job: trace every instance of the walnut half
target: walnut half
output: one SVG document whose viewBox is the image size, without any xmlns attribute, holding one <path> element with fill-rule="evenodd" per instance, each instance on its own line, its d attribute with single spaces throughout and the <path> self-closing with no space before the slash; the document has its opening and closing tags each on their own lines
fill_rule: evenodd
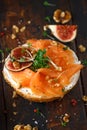
<svg viewBox="0 0 87 130">
<path fill-rule="evenodd" d="M 58 9 L 54 11 L 53 18 L 55 22 L 64 24 L 70 21 L 71 19 L 71 13 L 70 12 L 66 10 L 67 11 L 63 11 L 59 9 Z"/>
</svg>

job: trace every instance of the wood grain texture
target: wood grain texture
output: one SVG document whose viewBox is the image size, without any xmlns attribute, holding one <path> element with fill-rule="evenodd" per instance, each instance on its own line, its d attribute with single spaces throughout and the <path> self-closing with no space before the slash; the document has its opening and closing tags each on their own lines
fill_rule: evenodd
<svg viewBox="0 0 87 130">
<path fill-rule="evenodd" d="M 0 87 L 0 104 L 1 102 L 0 109 L 0 121 L 2 125 L 0 125 L 0 130 L 13 130 L 13 127 L 17 124 L 30 124 L 33 126 L 38 126 L 39 130 L 71 130 L 86 130 L 87 128 L 87 108 L 85 104 L 87 104 L 82 101 L 82 96 L 87 94 L 87 68 L 84 68 L 81 73 L 81 75 L 77 84 L 74 89 L 65 96 L 61 101 L 57 100 L 47 103 L 40 103 L 30 102 L 17 95 L 17 97 L 16 98 L 12 98 L 13 93 L 13 89 L 7 84 L 3 78 L 2 73 L 3 64 L 4 63 L 0 64 Z M 41 38 L 49 38 L 43 36 L 43 26 L 47 24 L 56 24 L 52 17 L 53 17 L 53 12 L 57 9 L 68 10 L 70 11 L 72 15 L 72 20 L 68 23 L 71 24 L 77 24 L 78 26 L 78 33 L 76 38 L 73 42 L 67 43 L 65 44 L 67 45 L 76 52 L 80 60 L 87 59 L 87 51 L 83 53 L 80 52 L 78 48 L 79 45 L 82 44 L 87 47 L 87 30 L 86 26 L 87 22 L 87 1 L 85 0 L 57 0 L 59 1 L 53 0 L 49 0 L 47 1 L 56 5 L 52 7 L 43 6 L 43 0 L 37 0 L 39 1 L 33 0 L 1 0 L 0 9 L 0 33 L 3 32 L 6 34 L 4 36 L 0 36 L 0 49 L 4 50 L 5 56 L 6 57 L 9 53 L 10 52 L 6 51 L 6 48 L 14 49 L 13 48 L 19 45 L 21 45 L 25 43 L 27 39 L 34 38 L 40 39 Z M 26 28 L 24 32 L 20 32 L 16 35 L 16 39 L 12 39 L 11 37 L 12 33 L 12 26 L 14 25 L 18 26 L 21 30 L 22 27 L 26 26 Z M 70 121 L 65 127 L 61 125 L 61 117 L 67 112 L 70 116 Z M 76 99 L 77 103 L 77 105 L 76 106 L 72 106 L 71 101 L 72 99 Z M 46 16 L 50 16 L 51 20 L 50 22 L 46 20 L 45 19 Z M 39 115 L 33 111 L 38 108 L 40 111 Z M 2 111 L 5 110 L 4 112 Z M 53 37 L 56 40 L 55 38 Z"/>
</svg>

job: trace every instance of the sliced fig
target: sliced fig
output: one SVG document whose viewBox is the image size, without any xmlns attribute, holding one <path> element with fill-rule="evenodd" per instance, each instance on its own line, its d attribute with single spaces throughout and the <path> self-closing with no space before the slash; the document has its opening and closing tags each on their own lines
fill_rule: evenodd
<svg viewBox="0 0 87 130">
<path fill-rule="evenodd" d="M 6 68 L 11 71 L 17 71 L 15 72 L 20 71 L 31 66 L 32 64 L 32 62 L 21 62 L 21 63 L 17 61 L 12 61 L 11 58 L 8 58 L 5 63 Z"/>
<path fill-rule="evenodd" d="M 63 42 L 69 42 L 75 39 L 76 38 L 77 30 L 77 25 L 46 25 L 44 28 L 45 30 L 50 29 L 50 30 L 55 37 L 59 40 Z"/>
<path fill-rule="evenodd" d="M 11 52 L 11 58 L 12 58 L 19 62 L 29 62 L 33 61 L 33 54 L 30 52 L 32 52 L 31 48 L 22 46 L 14 48 Z"/>
</svg>

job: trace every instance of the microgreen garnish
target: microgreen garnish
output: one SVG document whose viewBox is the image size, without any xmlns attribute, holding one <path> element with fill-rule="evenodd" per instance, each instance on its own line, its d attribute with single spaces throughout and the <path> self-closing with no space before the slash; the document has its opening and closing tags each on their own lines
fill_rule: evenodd
<svg viewBox="0 0 87 130">
<path fill-rule="evenodd" d="M 84 59 L 81 63 L 85 66 L 87 66 L 87 59 Z"/>
<path fill-rule="evenodd" d="M 67 124 L 68 123 L 63 121 L 62 120 L 61 125 L 65 127 Z"/>
<path fill-rule="evenodd" d="M 3 60 L 4 57 L 4 51 L 0 49 L 0 53 Z M 1 64 L 1 60 L 0 62 Z"/>
<path fill-rule="evenodd" d="M 62 88 L 62 92 L 65 92 L 65 88 Z"/>
<path fill-rule="evenodd" d="M 4 53 L 4 51 L 0 49 L 0 54 L 3 55 Z"/>
<path fill-rule="evenodd" d="M 16 60 L 15 57 L 10 57 L 10 60 L 13 62 Z"/>
<path fill-rule="evenodd" d="M 41 115 L 43 118 L 45 117 L 41 111 L 40 112 L 39 108 L 35 108 L 37 109 L 34 109 L 34 113 Z"/>
<path fill-rule="evenodd" d="M 47 33 L 47 31 L 43 31 L 43 35 L 44 37 L 48 37 L 53 40 L 56 40 L 54 38 Z"/>
<path fill-rule="evenodd" d="M 50 18 L 51 20 L 50 16 L 46 16 L 45 19 L 46 21 L 51 22 L 51 21 Z"/>
<path fill-rule="evenodd" d="M 44 1 L 43 5 L 46 6 L 54 6 L 56 5 L 48 2 L 49 1 Z"/>
<path fill-rule="evenodd" d="M 34 113 L 40 114 L 40 112 L 39 108 L 35 108 L 37 109 L 34 109 Z"/>
<path fill-rule="evenodd" d="M 44 56 L 46 52 L 45 48 L 44 50 L 38 50 L 38 53 L 37 51 L 34 61 L 33 59 L 33 63 L 31 67 L 34 71 L 35 71 L 40 68 L 48 68 L 49 67 L 48 62 L 49 62 L 49 58 L 46 56 Z"/>
<path fill-rule="evenodd" d="M 33 45 L 30 43 L 28 43 L 28 47 L 31 47 Z"/>
<path fill-rule="evenodd" d="M 5 49 L 7 53 L 10 53 L 11 49 L 9 48 L 7 48 Z"/>
<path fill-rule="evenodd" d="M 22 56 L 19 61 L 21 62 L 25 62 L 25 60 Z"/>
<path fill-rule="evenodd" d="M 63 47 L 63 50 L 68 50 L 68 46 L 64 46 L 66 47 Z"/>
<path fill-rule="evenodd" d="M 22 48 L 21 53 L 25 53 L 25 48 Z"/>
</svg>

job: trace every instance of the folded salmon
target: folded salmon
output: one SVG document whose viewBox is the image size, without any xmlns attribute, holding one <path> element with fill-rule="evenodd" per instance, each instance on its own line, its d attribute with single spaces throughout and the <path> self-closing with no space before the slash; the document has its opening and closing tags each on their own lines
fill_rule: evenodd
<svg viewBox="0 0 87 130">
<path fill-rule="evenodd" d="M 54 100 L 59 98 L 63 98 L 65 94 L 73 88 L 77 82 L 79 77 L 80 71 L 83 67 L 83 65 L 81 65 L 75 53 L 68 47 L 58 42 L 50 40 L 41 39 L 39 40 L 35 39 L 31 39 L 26 41 L 28 42 L 19 48 L 18 47 L 13 49 L 7 58 L 3 69 L 3 74 L 5 79 L 10 85 L 10 86 L 14 88 L 18 94 L 27 99 L 31 101 L 42 102 L 46 102 Z M 15 65 L 14 66 L 14 61 L 17 64 Z M 9 64 L 8 66 L 10 60 L 11 67 Z M 14 52 L 15 49 L 15 54 Z M 16 70 L 15 68 L 16 66 Z"/>
</svg>

